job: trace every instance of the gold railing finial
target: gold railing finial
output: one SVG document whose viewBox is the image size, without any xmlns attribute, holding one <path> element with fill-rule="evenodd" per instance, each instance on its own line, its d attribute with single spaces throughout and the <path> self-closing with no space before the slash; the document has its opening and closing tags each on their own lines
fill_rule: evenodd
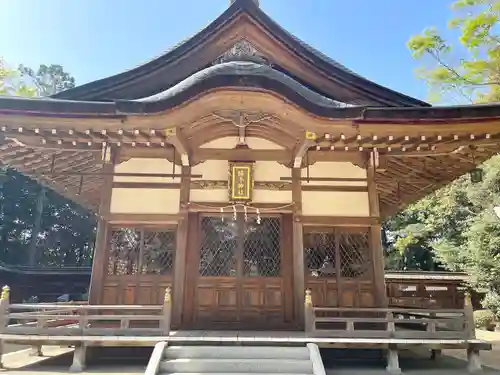
<svg viewBox="0 0 500 375">
<path fill-rule="evenodd" d="M 307 289 L 305 292 L 305 305 L 310 306 L 312 306 L 312 299 L 311 290 Z"/>
<path fill-rule="evenodd" d="M 306 140 L 315 141 L 317 138 L 317 134 L 315 132 L 307 131 L 306 130 L 305 135 Z"/>
<path fill-rule="evenodd" d="M 0 298 L 2 300 L 7 300 L 9 299 L 10 291 L 10 287 L 6 285 L 2 288 L 2 292 Z"/>
<path fill-rule="evenodd" d="M 168 128 L 164 130 L 164 133 L 166 137 L 174 136 L 176 133 L 176 129 L 174 128 Z"/>
<path fill-rule="evenodd" d="M 168 286 L 165 290 L 164 300 L 164 304 L 170 304 L 171 302 L 171 288 L 169 287 Z"/>
</svg>

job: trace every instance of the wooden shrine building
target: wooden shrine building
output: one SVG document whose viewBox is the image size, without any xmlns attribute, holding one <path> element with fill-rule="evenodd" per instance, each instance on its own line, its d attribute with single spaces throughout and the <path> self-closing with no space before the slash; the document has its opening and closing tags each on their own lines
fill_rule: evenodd
<svg viewBox="0 0 500 375">
<path fill-rule="evenodd" d="M 355 309 L 387 307 L 383 251 L 381 245 L 381 222 L 388 216 L 468 172 L 481 175 L 476 166 L 498 152 L 500 136 L 500 106 L 435 107 L 375 83 L 355 73 L 296 38 L 274 22 L 253 0 L 234 0 L 225 12 L 200 32 L 154 60 L 126 72 L 77 87 L 48 98 L 33 99 L 0 97 L 0 160 L 95 212 L 99 220 L 89 299 L 92 305 L 162 305 L 166 287 L 172 288 L 172 325 L 186 329 L 300 329 L 304 324 L 304 292 L 310 289 L 313 305 Z"/>
</svg>

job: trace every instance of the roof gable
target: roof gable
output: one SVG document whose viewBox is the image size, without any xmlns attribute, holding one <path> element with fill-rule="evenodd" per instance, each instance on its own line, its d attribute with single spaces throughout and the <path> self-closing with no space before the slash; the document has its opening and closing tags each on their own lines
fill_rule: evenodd
<svg viewBox="0 0 500 375">
<path fill-rule="evenodd" d="M 176 46 L 161 56 L 131 70 L 65 91 L 53 97 L 63 99 L 98 101 L 96 100 L 136 99 L 157 94 L 169 88 L 197 72 L 213 64 L 220 57 L 244 40 L 272 64 L 310 89 L 334 100 L 351 104 L 391 106 L 427 106 L 425 103 L 376 84 L 360 76 L 301 41 L 278 25 L 251 0 L 235 0 L 229 8 L 209 25 L 194 36 Z"/>
</svg>

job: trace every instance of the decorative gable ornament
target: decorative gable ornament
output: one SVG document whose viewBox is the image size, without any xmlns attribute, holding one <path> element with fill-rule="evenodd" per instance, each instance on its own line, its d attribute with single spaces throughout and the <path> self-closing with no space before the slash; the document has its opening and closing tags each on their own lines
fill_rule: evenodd
<svg viewBox="0 0 500 375">
<path fill-rule="evenodd" d="M 263 64 L 269 65 L 269 61 L 264 57 L 262 53 L 257 50 L 247 39 L 242 39 L 237 42 L 223 54 L 214 61 L 214 65 L 227 62 L 234 61 L 250 61 L 258 63 Z"/>
</svg>

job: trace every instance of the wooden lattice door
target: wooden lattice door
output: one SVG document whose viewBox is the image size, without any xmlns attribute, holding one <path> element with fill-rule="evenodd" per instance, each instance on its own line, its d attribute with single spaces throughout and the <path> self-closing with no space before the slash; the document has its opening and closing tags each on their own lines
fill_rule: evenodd
<svg viewBox="0 0 500 375">
<path fill-rule="evenodd" d="M 194 278 L 187 289 L 185 318 L 187 326 L 201 328 L 216 327 L 226 329 L 254 329 L 286 326 L 292 319 L 293 302 L 291 298 L 290 258 L 284 250 L 282 221 L 280 216 L 260 218 L 239 214 L 234 217 L 210 216 L 202 216 L 199 221 L 199 238 L 196 245 L 190 246 L 188 260 L 190 264 L 189 278 Z"/>
<path fill-rule="evenodd" d="M 172 279 L 176 246 L 176 228 L 159 228 L 143 226 L 144 227 L 113 227 L 107 249 L 108 258 L 107 271 L 104 279 L 102 303 L 110 305 L 115 304 L 119 305 L 126 304 L 159 305 L 163 303 L 165 289 L 172 286 Z"/>
<path fill-rule="evenodd" d="M 375 300 L 373 282 L 373 267 L 372 250 L 370 244 L 368 228 L 306 228 L 304 235 L 305 266 L 306 272 L 305 278 L 307 287 L 312 291 L 314 304 L 320 306 L 343 307 L 375 307 Z"/>
</svg>

